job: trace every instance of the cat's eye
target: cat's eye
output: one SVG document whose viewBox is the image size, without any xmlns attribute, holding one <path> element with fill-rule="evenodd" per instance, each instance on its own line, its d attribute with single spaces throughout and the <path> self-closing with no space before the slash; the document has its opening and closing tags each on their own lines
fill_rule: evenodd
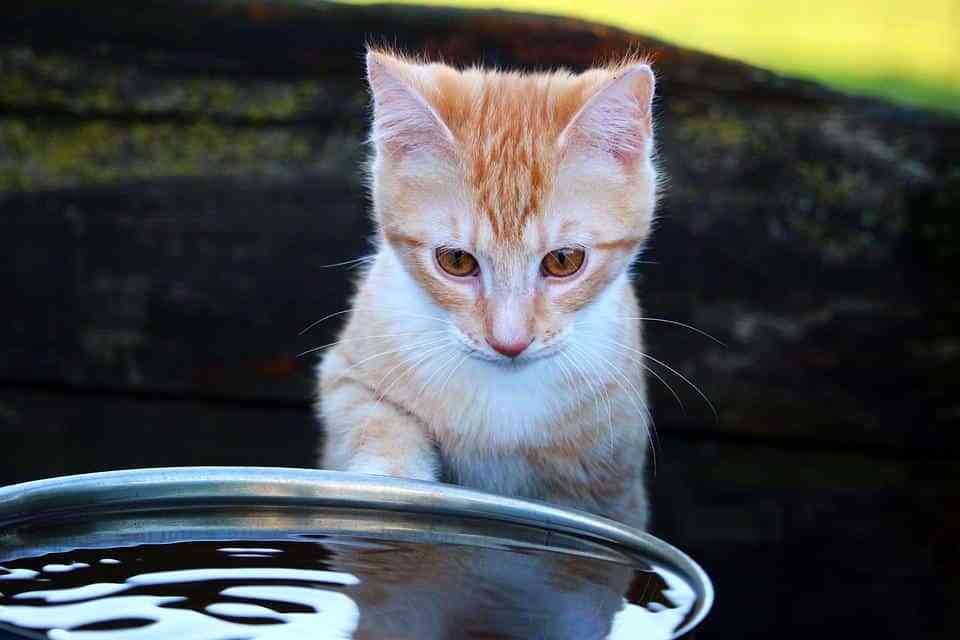
<svg viewBox="0 0 960 640">
<path fill-rule="evenodd" d="M 584 263 L 585 255 L 585 250 L 578 248 L 571 248 L 567 247 L 552 251 L 545 256 L 541 264 L 541 268 L 544 275 L 561 278 L 569 277 L 578 272 Z"/>
<path fill-rule="evenodd" d="M 456 249 L 442 248 L 436 249 L 436 260 L 440 267 L 447 273 L 453 276 L 460 277 L 466 277 L 474 275 L 478 272 L 479 266 L 475 257 L 464 251 Z"/>
</svg>

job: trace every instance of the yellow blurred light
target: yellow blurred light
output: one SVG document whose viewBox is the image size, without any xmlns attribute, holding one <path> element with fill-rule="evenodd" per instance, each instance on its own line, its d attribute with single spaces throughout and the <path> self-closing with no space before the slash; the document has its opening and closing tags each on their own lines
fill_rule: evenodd
<svg viewBox="0 0 960 640">
<path fill-rule="evenodd" d="M 551 0 L 422 0 L 422 4 L 478 8 L 493 8 L 567 15 L 610 24 L 694 48 L 745 61 L 786 74 L 812 78 L 846 89 L 960 112 L 960 0 L 807 0 L 803 2 L 776 2 L 768 0 Z M 354 0 L 360 4 L 380 3 L 384 0 Z"/>
</svg>

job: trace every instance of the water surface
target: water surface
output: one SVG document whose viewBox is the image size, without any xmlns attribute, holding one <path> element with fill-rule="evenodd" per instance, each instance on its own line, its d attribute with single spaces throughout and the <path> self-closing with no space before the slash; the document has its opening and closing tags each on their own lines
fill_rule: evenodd
<svg viewBox="0 0 960 640">
<path fill-rule="evenodd" d="M 0 626 L 17 635 L 64 640 L 308 640 L 359 639 L 371 640 L 486 639 L 655 640 L 669 637 L 691 611 L 696 595 L 681 578 L 658 566 L 625 564 L 587 554 L 522 548 L 400 542 L 337 536 L 306 537 L 290 536 L 279 539 L 232 541 L 199 541 L 78 550 L 7 561 L 0 568 Z"/>
</svg>

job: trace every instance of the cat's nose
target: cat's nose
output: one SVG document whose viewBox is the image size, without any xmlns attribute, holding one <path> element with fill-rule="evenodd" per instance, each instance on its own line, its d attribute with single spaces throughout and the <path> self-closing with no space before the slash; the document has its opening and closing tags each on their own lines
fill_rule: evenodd
<svg viewBox="0 0 960 640">
<path fill-rule="evenodd" d="M 519 356 L 532 342 L 534 338 L 514 338 L 507 341 L 501 341 L 493 337 L 487 337 L 486 341 L 494 350 L 503 355 L 512 358 Z"/>
</svg>

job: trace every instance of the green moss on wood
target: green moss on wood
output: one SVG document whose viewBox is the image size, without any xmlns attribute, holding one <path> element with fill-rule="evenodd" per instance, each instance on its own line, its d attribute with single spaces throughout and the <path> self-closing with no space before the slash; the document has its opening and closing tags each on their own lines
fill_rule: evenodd
<svg viewBox="0 0 960 640">
<path fill-rule="evenodd" d="M 676 133 L 679 140 L 684 143 L 707 147 L 735 148 L 746 144 L 750 137 L 750 130 L 748 124 L 741 119 L 730 115 L 716 115 L 712 114 L 707 116 L 695 116 L 686 118 Z"/>
<path fill-rule="evenodd" d="M 319 80 L 271 80 L 195 74 L 151 72 L 148 67 L 47 52 L 39 52 L 25 46 L 2 46 L 0 50 L 0 106 L 28 109 L 57 109 L 75 113 L 140 114 L 148 115 L 170 113 L 228 117 L 260 122 L 329 117 L 333 110 Z"/>
<path fill-rule="evenodd" d="M 306 128 L 255 128 L 224 126 L 206 121 L 184 125 L 160 123 L 119 123 L 91 121 L 65 126 L 40 118 L 0 117 L 0 190 L 31 190 L 66 186 L 114 183 L 132 179 L 195 176 L 260 175 L 284 178 L 303 174 L 337 172 L 349 179 L 356 174 L 356 167 L 362 156 L 362 146 L 360 134 L 349 132 L 329 135 Z"/>
</svg>

